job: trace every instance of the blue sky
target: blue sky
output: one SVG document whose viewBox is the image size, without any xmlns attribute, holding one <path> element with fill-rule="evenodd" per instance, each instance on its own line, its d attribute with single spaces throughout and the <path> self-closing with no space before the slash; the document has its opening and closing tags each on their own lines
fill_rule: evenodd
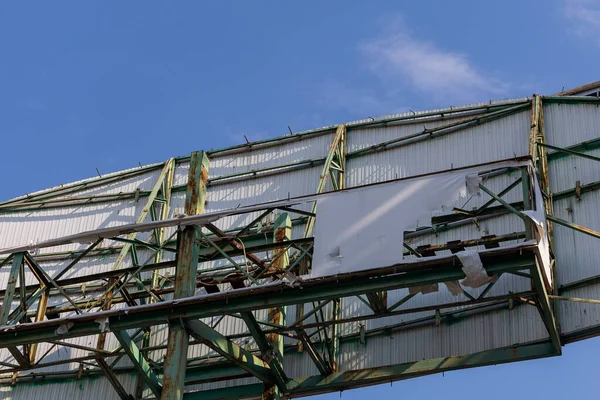
<svg viewBox="0 0 600 400">
<path fill-rule="evenodd" d="M 184 1 L 76 2 L 57 1 L 1 2 L 0 7 L 0 129 L 3 147 L 3 200 L 51 186 L 104 173 L 160 161 L 196 150 L 218 148 L 244 142 L 244 135 L 254 141 L 300 130 L 399 111 L 425 109 L 541 93 L 547 94 L 600 79 L 600 0 L 508 1 L 425 1 L 403 2 L 382 0 L 375 2 L 343 1 L 313 2 L 214 2 Z M 600 352 L 599 340 L 567 346 L 561 358 L 456 372 L 368 389 L 345 392 L 343 398 L 414 396 L 456 399 L 477 395 L 493 398 L 555 397 L 593 398 L 590 384 L 596 378 L 594 356 Z"/>
</svg>

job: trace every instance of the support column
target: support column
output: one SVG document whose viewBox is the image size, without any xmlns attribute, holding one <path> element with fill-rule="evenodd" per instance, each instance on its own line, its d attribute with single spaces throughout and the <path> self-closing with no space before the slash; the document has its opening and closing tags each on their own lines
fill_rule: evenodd
<svg viewBox="0 0 600 400">
<path fill-rule="evenodd" d="M 274 223 L 274 242 L 279 243 L 284 242 L 291 239 L 291 233 L 292 223 L 287 213 L 282 213 L 277 216 Z M 279 365 L 283 365 L 284 343 L 284 336 L 279 334 L 271 333 L 266 335 L 267 340 L 272 348 L 273 353 L 272 355 L 276 360 Z M 273 250 L 272 258 L 275 260 L 270 267 L 275 270 L 283 271 L 289 266 L 289 251 L 283 248 Z M 281 325 L 285 325 L 285 321 L 286 307 L 276 307 L 268 309 L 268 318 L 270 323 Z M 262 400 L 279 400 L 282 394 L 276 384 L 265 385 L 265 390 L 262 395 Z"/>
<path fill-rule="evenodd" d="M 35 322 L 39 322 L 43 320 L 46 312 L 49 295 L 49 289 L 46 288 L 42 294 L 40 299 L 38 305 Z M 30 345 L 29 357 L 30 359 L 30 364 L 34 364 L 36 360 L 36 354 L 38 346 L 37 342 Z"/>
<path fill-rule="evenodd" d="M 322 193 L 324 191 L 328 177 L 331 179 L 333 190 L 341 190 L 345 188 L 346 152 L 346 145 L 347 129 L 344 124 L 340 124 L 337 128 L 332 142 L 329 149 L 317 187 L 316 194 Z M 331 339 L 325 339 L 329 355 L 335 357 L 337 353 L 335 349 L 339 348 L 339 338 L 337 326 L 333 324 L 331 334 Z M 312 231 L 314 227 L 314 217 L 309 217 L 305 227 L 304 237 L 308 237 L 312 235 Z M 341 300 L 337 299 L 334 303 L 331 317 L 335 319 L 338 317 L 341 305 Z M 304 314 L 304 304 L 298 304 L 296 307 L 296 320 L 301 320 Z M 306 341 L 299 340 L 297 344 L 298 351 L 302 352 Z M 329 359 L 329 369 L 334 369 L 337 364 L 337 360 Z M 307 273 L 307 266 L 301 264 L 299 272 L 301 275 Z M 316 202 L 314 202 L 310 212 L 316 213 Z M 316 320 L 318 321 L 320 315 L 314 314 Z M 313 303 L 313 308 L 317 306 Z"/>
<path fill-rule="evenodd" d="M 183 397 L 189 338 L 182 321 L 172 321 L 169 326 L 169 331 L 166 358 L 164 362 L 162 400 L 181 400 Z M 197 241 L 197 233 L 194 226 L 188 226 L 178 233 L 178 250 L 174 294 L 174 299 L 194 296 L 199 253 Z M 194 215 L 203 213 L 206 199 L 206 188 L 208 177 L 209 160 L 204 151 L 192 153 L 188 178 L 185 208 L 185 215 Z"/>
</svg>

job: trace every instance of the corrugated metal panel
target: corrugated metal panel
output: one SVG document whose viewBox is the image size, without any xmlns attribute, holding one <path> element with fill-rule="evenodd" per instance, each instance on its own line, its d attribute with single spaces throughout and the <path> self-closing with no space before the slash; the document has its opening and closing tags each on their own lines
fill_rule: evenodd
<svg viewBox="0 0 600 400">
<path fill-rule="evenodd" d="M 600 252 L 597 239 L 571 229 L 554 224 L 554 237 L 556 253 L 557 273 L 557 279 L 560 285 L 566 284 L 593 276 L 600 275 L 600 267 L 598 263 Z M 600 214 L 598 207 L 600 200 L 600 192 L 596 191 L 583 194 L 582 200 L 578 200 L 574 197 L 554 202 L 554 212 L 557 217 L 600 232 Z"/>
<path fill-rule="evenodd" d="M 557 282 L 560 287 L 573 282 L 600 275 L 600 268 L 597 261 L 600 257 L 600 247 L 597 239 L 565 227 L 554 224 L 554 235 Z M 544 106 L 545 127 L 548 144 L 560 147 L 567 147 L 594 139 L 600 138 L 600 110 L 597 105 L 585 104 L 552 104 Z M 575 156 L 565 156 L 550 161 L 549 166 L 550 188 L 555 193 L 574 188 L 578 180 L 583 185 L 600 181 L 600 165 L 594 161 Z M 597 208 L 600 201 L 600 191 L 584 192 L 580 200 L 573 196 L 554 201 L 554 212 L 557 217 L 598 231 L 600 230 L 600 213 Z M 561 333 L 566 334 L 581 329 L 600 324 L 600 310 L 592 305 L 572 302 L 559 302 L 557 309 Z M 596 299 L 600 299 L 600 285 L 594 285 L 560 292 L 563 296 Z M 600 153 L 597 149 L 585 153 L 598 157 Z"/>
<path fill-rule="evenodd" d="M 468 319 L 451 324 L 446 324 L 390 333 L 384 336 L 366 338 L 366 345 L 355 341 L 342 342 L 340 354 L 340 364 L 344 370 L 350 370 L 417 361 L 425 359 L 462 355 L 547 338 L 547 333 L 544 329 L 537 309 L 532 306 L 522 306 L 509 311 L 500 311 L 469 317 Z"/>
<path fill-rule="evenodd" d="M 325 158 L 329 147 L 333 138 L 333 134 L 327 134 L 318 136 L 307 138 L 265 149 L 257 149 L 247 153 L 241 153 L 229 155 L 222 155 L 216 154 L 210 158 L 210 162 L 209 173 L 211 178 L 236 174 L 250 171 L 260 169 L 280 166 L 297 162 Z"/>
<path fill-rule="evenodd" d="M 52 383 L 36 384 L 19 384 L 13 387 L 9 386 L 0 386 L 0 398 L 7 400 L 36 399 L 62 399 L 83 400 L 96 399 L 119 400 L 119 397 L 107 379 L 103 377 L 96 377 L 98 378 L 67 381 L 63 382 L 59 381 L 53 381 Z M 135 392 L 136 379 L 136 375 L 117 375 L 125 389 L 130 393 Z"/>
<path fill-rule="evenodd" d="M 547 143 L 560 147 L 565 147 L 600 137 L 600 109 L 597 105 L 591 104 L 552 104 L 544 106 L 544 118 Z"/>
<path fill-rule="evenodd" d="M 347 163 L 347 186 L 350 187 L 451 169 L 527 155 L 529 135 L 529 113 L 523 112 L 460 131 L 412 144 L 349 159 Z M 363 139 L 368 144 L 372 142 L 372 129 L 352 131 L 348 138 L 349 148 L 361 148 Z M 378 128 L 382 131 L 388 131 L 385 136 L 391 138 L 399 138 L 415 132 L 415 128 L 410 126 Z"/>
<path fill-rule="evenodd" d="M 595 326 L 600 326 L 600 307 L 596 304 L 581 303 L 577 302 L 562 301 L 558 303 L 557 311 L 562 334 L 567 334 L 576 331 Z M 565 296 L 586 299 L 599 299 L 600 287 L 600 283 L 567 291 L 562 294 Z"/>
</svg>

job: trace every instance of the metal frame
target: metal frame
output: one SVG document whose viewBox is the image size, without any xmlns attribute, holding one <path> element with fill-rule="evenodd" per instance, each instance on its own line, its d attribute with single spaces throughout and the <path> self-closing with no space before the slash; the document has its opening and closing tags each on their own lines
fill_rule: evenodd
<svg viewBox="0 0 600 400">
<path fill-rule="evenodd" d="M 299 279 L 300 265 L 310 265 L 312 237 L 293 239 L 289 236 L 294 214 L 306 221 L 306 212 L 293 207 L 299 200 L 291 199 L 287 202 L 235 210 L 239 214 L 260 215 L 248 224 L 228 233 L 221 231 L 209 220 L 181 226 L 178 221 L 138 225 L 141 230 L 152 231 L 178 225 L 178 240 L 174 243 L 155 234 L 150 241 L 137 240 L 130 232 L 97 240 L 71 263 L 73 268 L 103 240 L 115 240 L 126 236 L 133 248 L 143 248 L 152 253 L 149 262 L 140 264 L 133 253 L 129 252 L 134 265 L 91 276 L 65 279 L 63 272 L 52 279 L 40 272 L 35 257 L 26 252 L 18 252 L 4 260 L 3 265 L 15 260 L 11 268 L 20 272 L 20 259 L 41 276 L 40 285 L 18 286 L 17 271 L 5 293 L 6 302 L 18 289 L 25 301 L 11 315 L 19 320 L 7 320 L 8 327 L 0 328 L 0 346 L 12 348 L 46 342 L 70 347 L 67 339 L 91 334 L 116 336 L 121 345 L 118 349 L 89 348 L 89 356 L 78 360 L 94 367 L 77 375 L 105 374 L 121 398 L 140 395 L 124 393 L 115 374 L 136 371 L 143 383 L 156 398 L 192 398 L 212 395 L 216 392 L 183 395 L 183 388 L 190 383 L 252 375 L 260 379 L 263 398 L 277 398 L 283 395 L 318 393 L 439 371 L 513 360 L 515 356 L 523 359 L 560 354 L 553 317 L 538 261 L 535 246 L 529 245 L 506 249 L 493 249 L 501 241 L 527 238 L 525 233 L 453 243 L 429 248 L 429 256 L 440 250 L 484 244 L 491 249 L 480 254 L 488 273 L 514 273 L 532 281 L 532 291 L 501 296 L 487 296 L 492 284 L 477 298 L 465 296 L 464 300 L 427 307 L 408 307 L 411 296 L 391 306 L 373 299 L 373 294 L 396 289 L 457 280 L 465 277 L 455 256 L 430 259 L 423 253 L 418 263 L 396 265 L 349 275 L 313 281 Z M 511 308 L 515 303 L 539 308 L 549 330 L 550 344 L 533 344 L 514 348 L 505 360 L 501 351 L 486 352 L 476 363 L 461 357 L 449 359 L 439 368 L 428 362 L 377 369 L 359 379 L 350 371 L 336 372 L 339 341 L 362 340 L 385 333 L 386 329 L 411 329 L 412 322 L 361 333 L 357 336 L 340 337 L 337 328 L 344 323 L 426 311 L 434 312 L 431 319 L 414 321 L 414 325 L 425 323 L 439 324 L 458 313 L 478 313 L 493 308 Z M 299 351 L 298 346 L 283 346 L 284 336 L 297 338 L 322 375 L 289 381 L 280 361 L 286 352 Z M 198 318 L 226 316 L 238 316 L 246 322 L 249 332 L 242 336 L 254 338 L 255 348 L 245 349 L 236 344 L 239 335 L 224 336 Z M 206 181 L 205 158 L 196 153 L 190 158 L 196 167 L 190 169 L 187 215 L 202 211 L 202 180 Z M 170 330 L 166 361 L 149 358 L 152 351 L 142 333 L 167 322 Z M 339 299 L 366 295 L 373 313 L 344 319 L 339 314 Z M 480 188 L 501 206 L 489 202 L 475 213 L 479 215 L 497 207 L 518 215 L 532 203 L 510 204 L 501 199 L 514 185 L 496 195 L 483 184 Z M 75 286 L 87 280 L 91 283 L 108 278 L 108 284 L 98 286 L 98 300 L 86 299 L 93 307 L 82 310 L 81 301 L 72 299 Z M 203 343 L 222 357 L 219 362 L 213 355 L 203 360 L 188 360 L 184 351 L 187 345 Z M 175 268 L 174 283 L 156 287 L 156 279 L 142 279 L 141 272 Z M 43 357 L 30 364 L 4 363 L 0 372 L 14 373 L 72 361 L 45 363 Z M 65 305 L 29 309 L 41 295 L 54 296 L 57 291 L 70 299 Z M 288 325 L 284 318 L 285 306 L 313 303 L 313 309 Z M 203 270 L 197 267 L 203 260 L 228 259 L 230 264 L 219 269 Z M 283 211 L 272 226 L 257 233 L 257 225 L 279 209 Z M 108 360 L 126 356 L 134 368 L 114 370 Z M 269 320 L 258 321 L 252 312 L 269 308 Z M 176 261 L 163 261 L 155 256 L 160 252 L 176 254 Z M 235 259 L 243 253 L 250 262 L 242 270 Z M 474 215 L 457 212 L 454 222 L 472 219 Z M 211 296 L 193 296 L 198 288 L 204 288 Z M 270 249 L 272 256 L 264 259 L 256 255 Z M 35 316 L 36 322 L 15 324 L 21 320 Z M 529 179 L 521 179 L 519 183 L 530 191 Z M 112 309 L 105 305 L 124 304 L 126 308 Z M 221 285 L 229 285 L 230 291 L 219 293 Z M 216 375 L 215 362 L 225 367 Z M 174 301 L 161 298 L 170 293 L 174 294 Z M 265 279 L 282 283 L 262 285 Z M 531 172 L 523 168 L 525 178 Z M 308 218 L 316 216 L 314 208 Z M 52 319 L 41 320 L 44 314 Z"/>
<path fill-rule="evenodd" d="M 142 229 L 155 232 L 146 240 L 137 239 L 137 231 L 113 232 L 94 237 L 90 246 L 83 251 L 33 255 L 24 248 L 0 260 L 0 268 L 11 266 L 10 283 L 0 291 L 3 301 L 0 346 L 9 348 L 14 360 L 0 360 L 0 382 L 14 384 L 105 375 L 121 398 L 137 398 L 143 395 L 172 399 L 303 396 L 457 369 L 561 354 L 560 344 L 573 338 L 560 337 L 554 316 L 553 301 L 588 301 L 557 296 L 559 288 L 550 287 L 540 268 L 534 245 L 498 251 L 499 243 L 530 238 L 531 229 L 526 222 L 523 232 L 416 247 L 405 242 L 406 254 L 420 258 L 418 263 L 396 265 L 332 279 L 302 281 L 297 276 L 310 267 L 313 242 L 311 231 L 317 208 L 304 211 L 291 204 L 274 203 L 235 212 L 253 216 L 251 223 L 224 231 L 209 220 L 182 218 L 171 237 L 166 237 L 173 229 L 168 221 L 170 193 L 186 191 L 186 215 L 202 214 L 205 187 L 323 165 L 316 193 L 323 192 L 330 178 L 333 190 L 344 189 L 345 160 L 444 135 L 531 109 L 530 156 L 536 168 L 524 171 L 521 179 L 496 194 L 482 184 L 481 189 L 492 198 L 477 210 L 459 210 L 435 220 L 432 228 L 410 233 L 405 237 L 418 237 L 510 213 L 520 215 L 531 206 L 531 173 L 539 173 L 549 221 L 600 238 L 600 233 L 553 217 L 552 200 L 600 189 L 600 181 L 577 186 L 569 191 L 552 194 L 548 182 L 548 163 L 562 156 L 579 156 L 598 161 L 584 152 L 600 147 L 600 138 L 564 149 L 546 143 L 542 103 L 600 103 L 598 98 L 534 97 L 530 100 L 456 108 L 447 110 L 359 122 L 173 159 L 163 163 L 78 183 L 0 203 L 1 213 L 18 212 L 126 200 L 145 201 L 138 223 L 150 217 L 155 223 L 141 223 Z M 494 310 L 536 306 L 548 331 L 548 340 L 465 356 L 423 361 L 359 371 L 338 371 L 337 358 L 340 341 L 365 341 L 390 331 L 410 329 L 426 324 L 440 325 L 459 316 L 467 317 Z M 388 306 L 386 299 L 387 290 L 453 281 L 464 277 L 456 257 L 429 259 L 438 252 L 483 246 L 482 259 L 488 273 L 514 274 L 531 281 L 531 291 L 489 296 L 493 282 L 476 298 L 465 293 L 455 302 L 424 307 L 411 307 L 412 294 Z M 333 135 L 327 157 L 222 176 L 209 177 L 207 156 L 259 149 L 319 135 Z M 347 130 L 442 119 L 450 117 L 463 119 L 432 129 L 419 129 L 413 134 L 348 153 L 345 148 Z M 106 195 L 77 195 L 80 191 L 152 171 L 162 170 L 152 190 Z M 429 311 L 431 316 L 342 336 L 337 328 L 343 323 Z M 285 354 L 306 351 L 321 374 L 313 377 L 288 377 L 281 364 Z M 64 277 L 88 256 L 119 254 L 114 270 L 81 277 Z M 261 379 L 261 384 L 183 394 L 186 385 L 251 376 Z M 45 342 L 89 351 L 89 355 L 68 360 L 46 361 L 47 352 L 37 355 L 37 344 Z M 368 305 L 367 314 L 341 318 L 340 300 L 357 296 Z M 226 316 L 240 318 L 248 328 L 246 333 L 224 336 L 218 332 L 218 322 Z M 192 166 L 187 185 L 171 186 L 176 164 L 189 161 Z M 50 278 L 38 264 L 47 260 L 71 260 L 66 269 Z M 165 345 L 149 346 L 153 326 L 169 325 L 170 337 Z M 141 377 L 136 393 L 126 393 L 117 375 L 136 373 Z M 35 371 L 40 368 L 76 362 L 91 368 L 56 373 Z M 202 344 L 215 351 L 206 357 L 187 359 L 186 346 Z M 89 348 L 69 342 L 69 338 L 98 334 L 98 346 Z M 521 184 L 524 195 L 523 202 L 507 203 L 502 197 Z M 305 226 L 305 236 L 297 239 L 288 237 L 289 226 Z M 285 306 L 297 305 L 296 323 L 285 321 Z M 198 267 L 203 261 L 228 260 L 228 264 L 210 269 Z M 114 334 L 121 346 L 107 350 L 102 339 Z M 25 284 L 25 273 L 33 273 L 40 284 Z M 128 357 L 133 367 L 116 367 L 118 359 Z M 83 283 L 93 298 L 78 299 Z M 138 255 L 143 250 L 153 256 L 141 264 Z M 48 298 L 64 297 L 64 304 L 48 304 Z M 157 359 L 152 353 L 167 350 L 167 360 Z M 269 319 L 257 319 L 258 310 L 268 310 Z M 297 345 L 284 345 L 283 337 L 296 338 Z M 209 325 L 198 318 L 215 317 L 217 322 Z M 600 278 L 595 277 L 572 285 L 600 282 Z M 269 225 L 262 222 L 282 219 L 286 222 Z M 238 345 L 240 339 L 248 340 L 249 348 Z M 301 305 L 313 303 L 305 313 Z M 193 296 L 204 291 L 211 296 Z M 264 285 L 267 280 L 281 282 Z"/>
</svg>

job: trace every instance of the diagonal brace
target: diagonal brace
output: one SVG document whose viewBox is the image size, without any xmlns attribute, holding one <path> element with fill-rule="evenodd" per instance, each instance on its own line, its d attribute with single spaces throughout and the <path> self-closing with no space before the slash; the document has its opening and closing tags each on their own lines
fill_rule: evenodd
<svg viewBox="0 0 600 400">
<path fill-rule="evenodd" d="M 264 382 L 273 384 L 275 381 L 268 364 L 219 333 L 206 324 L 199 320 L 194 320 L 185 322 L 188 333 L 193 337 L 222 356 L 245 370 Z M 285 382 L 280 389 L 285 390 Z"/>
<path fill-rule="evenodd" d="M 162 384 L 152 369 L 149 363 L 140 350 L 131 338 L 126 331 L 114 331 L 113 333 L 121 345 L 127 355 L 132 362 L 134 367 L 152 392 L 157 398 L 160 398 L 162 388 Z"/>
</svg>

